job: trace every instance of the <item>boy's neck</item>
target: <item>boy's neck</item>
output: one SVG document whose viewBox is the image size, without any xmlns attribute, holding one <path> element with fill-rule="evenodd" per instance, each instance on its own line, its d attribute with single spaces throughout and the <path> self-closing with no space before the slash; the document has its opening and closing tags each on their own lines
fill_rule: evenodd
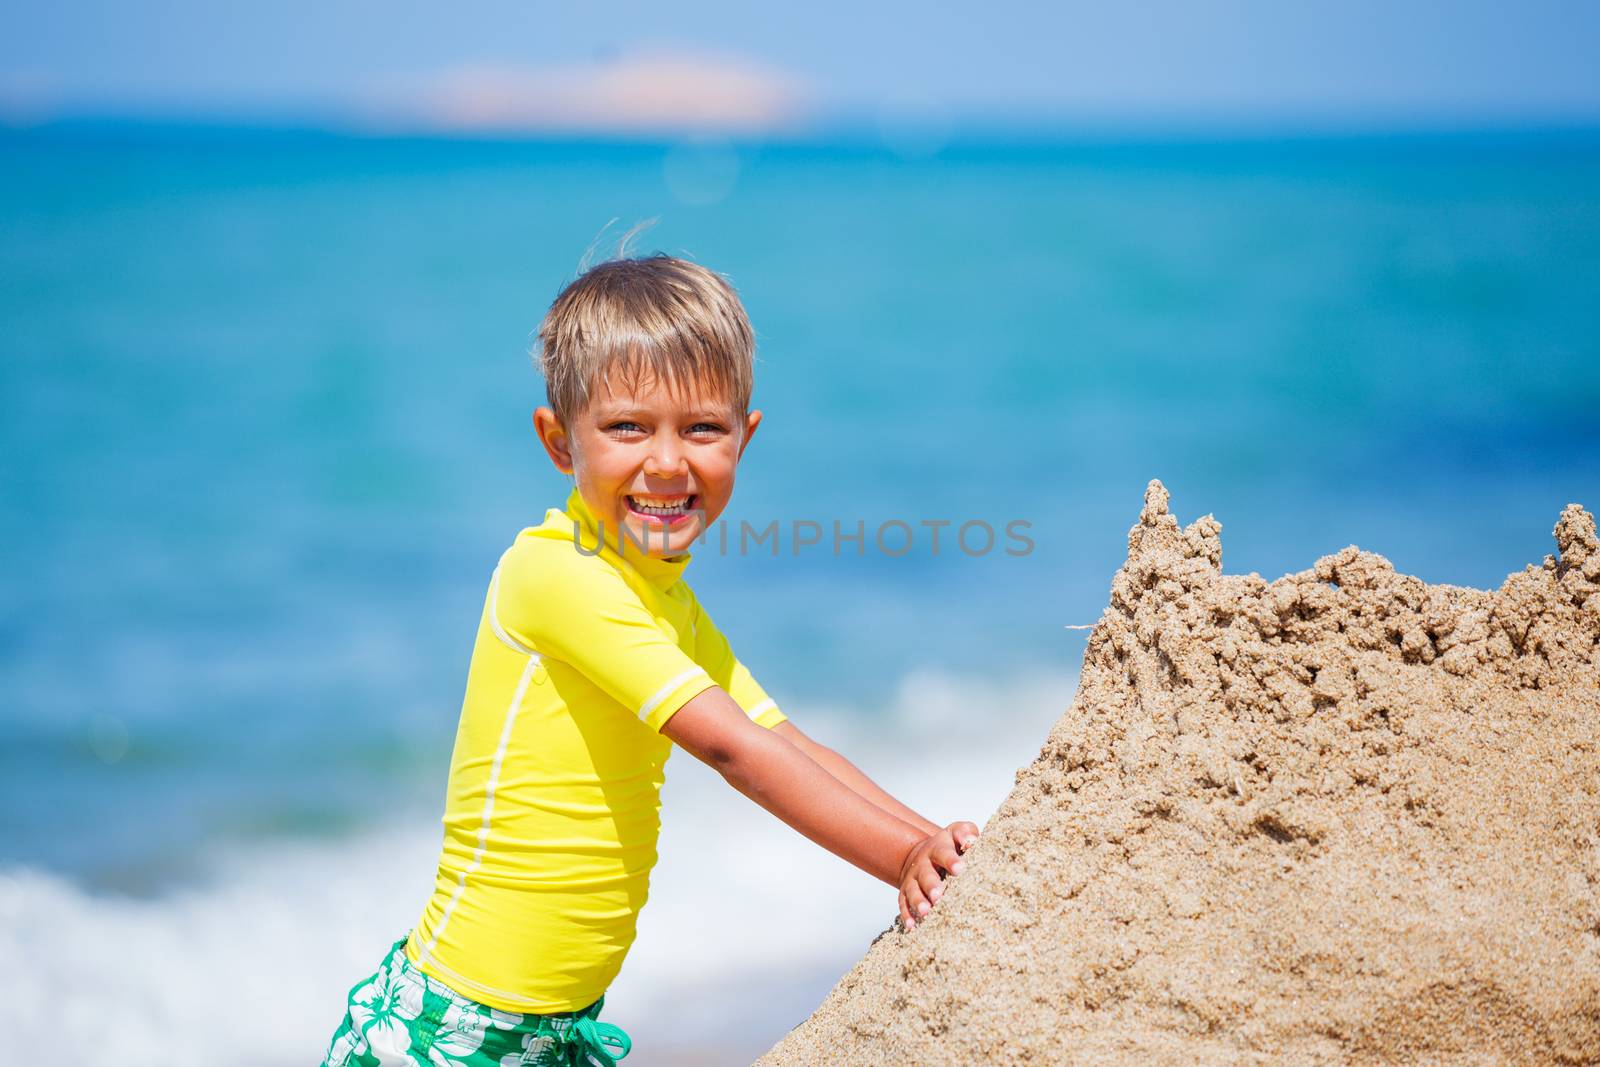
<svg viewBox="0 0 1600 1067">
<path fill-rule="evenodd" d="M 614 529 L 608 526 L 603 530 L 604 542 L 602 549 L 600 523 L 578 489 L 572 487 L 564 510 L 574 523 L 575 548 L 587 555 L 600 555 L 624 561 L 658 588 L 665 589 L 677 581 L 692 558 L 688 551 L 668 557 L 652 556 L 624 530 Z"/>
</svg>

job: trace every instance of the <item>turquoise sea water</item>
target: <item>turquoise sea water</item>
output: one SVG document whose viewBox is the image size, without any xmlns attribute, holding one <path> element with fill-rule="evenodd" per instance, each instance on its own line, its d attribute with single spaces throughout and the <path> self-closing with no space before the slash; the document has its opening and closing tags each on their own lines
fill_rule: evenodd
<svg viewBox="0 0 1600 1067">
<path fill-rule="evenodd" d="M 1184 521 L 1211 511 L 1224 523 L 1225 567 L 1275 576 L 1355 541 L 1428 580 L 1485 586 L 1553 549 L 1548 531 L 1565 502 L 1600 503 L 1600 137 L 1578 133 L 1236 142 L 961 145 L 909 160 L 863 143 L 752 146 L 412 141 L 219 131 L 83 129 L 5 135 L 0 156 L 0 869 L 58 874 L 83 889 L 159 896 L 187 883 L 220 845 L 355 838 L 401 807 L 435 819 L 470 646 L 490 568 L 516 532 L 566 496 L 528 426 L 542 392 L 526 353 L 539 316 L 607 222 L 660 218 L 639 247 L 692 255 L 739 285 L 760 338 L 756 399 L 767 418 L 742 467 L 730 520 L 866 524 L 865 554 L 781 543 L 782 555 L 699 552 L 687 575 L 742 655 L 786 708 L 848 708 L 868 732 L 906 728 L 880 713 L 906 678 L 933 671 L 973 686 L 970 717 L 1004 717 L 1008 678 L 1076 668 L 1084 638 L 1062 626 L 1096 619 L 1148 478 L 1163 478 Z M 957 525 L 1027 521 L 1031 553 L 966 555 L 950 542 Z M 905 556 L 877 552 L 870 531 L 894 519 L 913 528 Z M 952 520 L 936 555 L 923 520 Z"/>
<path fill-rule="evenodd" d="M 744 464 L 730 522 L 782 523 L 781 557 L 702 551 L 689 576 L 779 699 L 872 704 L 919 665 L 996 678 L 1029 663 L 1077 664 L 1082 638 L 1061 624 L 1095 619 L 1147 478 L 1164 478 L 1184 519 L 1212 510 L 1225 524 L 1226 567 L 1275 575 L 1355 541 L 1430 580 L 1485 585 L 1549 550 L 1548 529 L 1562 503 L 1600 501 L 1600 140 L 1576 135 L 1143 146 L 969 146 L 916 162 L 853 146 L 679 147 L 386 141 L 182 131 L 11 135 L 0 180 L 1 468 L 0 691 L 4 691 L 1 858 L 110 877 L 164 840 L 325 827 L 364 816 L 358 796 L 394 774 L 432 780 L 447 747 L 486 574 L 513 533 L 566 495 L 527 424 L 542 394 L 526 352 L 541 311 L 609 220 L 661 219 L 640 246 L 693 255 L 739 284 L 761 339 L 756 401 L 768 417 Z M 958 524 L 1029 521 L 1030 555 L 967 555 L 950 543 Z M 897 518 L 913 528 L 911 552 L 878 552 L 871 532 Z M 865 556 L 832 552 L 832 521 L 869 531 Z M 824 543 L 793 553 L 793 520 L 819 521 Z M 925 520 L 951 519 L 936 556 Z"/>
</svg>

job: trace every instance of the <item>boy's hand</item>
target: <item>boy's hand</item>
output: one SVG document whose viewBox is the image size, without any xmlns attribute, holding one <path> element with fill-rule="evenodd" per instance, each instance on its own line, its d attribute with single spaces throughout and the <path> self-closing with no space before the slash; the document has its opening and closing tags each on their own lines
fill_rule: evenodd
<svg viewBox="0 0 1600 1067">
<path fill-rule="evenodd" d="M 978 835 L 978 828 L 972 822 L 955 822 L 928 836 L 908 853 L 899 875 L 899 908 L 902 925 L 907 930 L 914 928 L 917 920 L 927 915 L 943 894 L 943 877 L 960 875 L 965 866 L 959 856 Z"/>
</svg>

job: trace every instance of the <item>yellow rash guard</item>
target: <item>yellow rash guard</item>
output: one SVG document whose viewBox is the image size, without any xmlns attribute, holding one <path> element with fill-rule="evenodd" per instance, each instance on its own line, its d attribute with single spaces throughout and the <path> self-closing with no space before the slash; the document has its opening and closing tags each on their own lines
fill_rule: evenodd
<svg viewBox="0 0 1600 1067">
<path fill-rule="evenodd" d="M 412 963 L 469 998 L 502 1010 L 543 1013 L 579 1010 L 595 1002 L 614 980 L 633 941 L 656 855 L 661 789 L 671 744 L 659 729 L 687 700 L 717 684 L 756 722 L 769 729 L 786 718 L 738 659 L 681 577 L 690 557 L 652 558 L 627 545 L 625 558 L 615 552 L 616 531 L 608 528 L 602 548 L 592 512 L 574 488 L 563 511 L 551 507 L 541 525 L 524 529 L 503 556 L 492 577 L 474 648 L 447 788 L 443 843 L 434 891 L 405 948 Z"/>
</svg>

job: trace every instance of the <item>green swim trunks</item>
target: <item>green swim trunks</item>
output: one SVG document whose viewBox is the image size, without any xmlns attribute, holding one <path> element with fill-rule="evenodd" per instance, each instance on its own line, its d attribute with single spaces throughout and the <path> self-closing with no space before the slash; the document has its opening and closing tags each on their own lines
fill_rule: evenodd
<svg viewBox="0 0 1600 1067">
<path fill-rule="evenodd" d="M 619 1027 L 596 1020 L 605 998 L 580 1011 L 542 1015 L 501 1011 L 464 997 L 413 966 L 404 953 L 406 936 L 396 942 L 376 972 L 350 990 L 347 1011 L 324 1056 L 323 1067 L 611 1067 L 631 1050 L 631 1040 Z"/>
</svg>

